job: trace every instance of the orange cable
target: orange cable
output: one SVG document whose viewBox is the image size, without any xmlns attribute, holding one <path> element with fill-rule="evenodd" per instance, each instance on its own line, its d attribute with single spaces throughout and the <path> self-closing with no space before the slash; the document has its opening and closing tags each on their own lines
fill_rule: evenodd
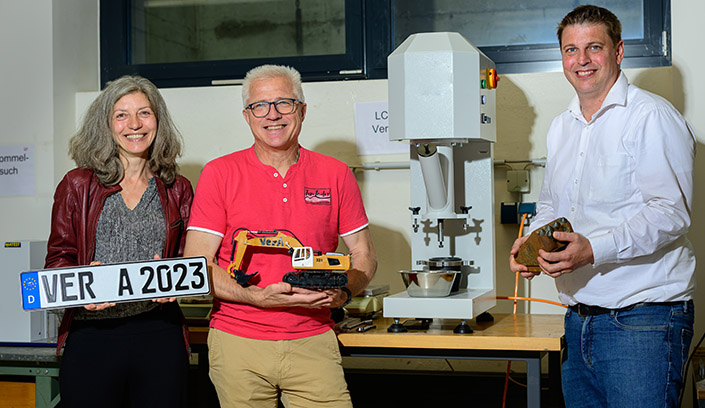
<svg viewBox="0 0 705 408">
<path fill-rule="evenodd" d="M 516 300 L 534 301 L 552 304 L 558 306 L 562 307 L 567 308 L 567 306 L 562 304 L 561 303 L 549 300 L 537 298 L 521 297 L 513 297 L 501 296 L 497 296 L 496 299 L 503 300 L 511 300 L 518 301 Z"/>
<path fill-rule="evenodd" d="M 519 272 L 516 272 L 515 274 L 515 278 L 514 297 L 516 298 L 518 295 L 519 274 Z M 517 304 L 518 302 L 515 298 L 513 305 L 513 314 L 516 315 L 517 311 Z"/>
<path fill-rule="evenodd" d="M 511 366 L 511 360 L 508 360 L 503 394 L 503 408 L 506 406 L 506 399 L 507 395 L 509 378 Z M 514 299 L 513 310 L 513 314 L 516 315 L 517 310 L 518 292 L 519 276 L 519 272 L 516 272 L 515 275 Z M 522 237 L 523 231 L 523 227 L 528 213 L 523 213 L 518 234 L 518 238 Z M 496 298 L 499 299 L 499 297 Z"/>
<path fill-rule="evenodd" d="M 508 360 L 507 365 L 507 367 L 505 377 L 505 381 L 503 393 L 502 406 L 504 408 L 506 407 L 507 394 L 508 390 L 508 384 L 510 375 L 511 361 L 512 360 Z"/>
<path fill-rule="evenodd" d="M 521 238 L 523 233 L 523 227 L 528 214 L 524 213 L 522 217 L 518 234 L 518 238 Z M 519 273 L 520 272 L 516 272 L 515 274 L 515 278 L 514 297 L 515 297 L 519 296 L 518 295 Z M 517 300 L 514 300 L 513 310 L 513 314 L 516 314 L 517 310 Z"/>
</svg>

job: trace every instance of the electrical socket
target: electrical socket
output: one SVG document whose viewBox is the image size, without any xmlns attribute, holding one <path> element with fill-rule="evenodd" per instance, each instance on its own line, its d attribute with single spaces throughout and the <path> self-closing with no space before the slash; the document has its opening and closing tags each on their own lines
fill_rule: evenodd
<svg viewBox="0 0 705 408">
<path fill-rule="evenodd" d="M 507 191 L 511 192 L 530 193 L 529 170 L 508 170 L 507 173 Z"/>
</svg>

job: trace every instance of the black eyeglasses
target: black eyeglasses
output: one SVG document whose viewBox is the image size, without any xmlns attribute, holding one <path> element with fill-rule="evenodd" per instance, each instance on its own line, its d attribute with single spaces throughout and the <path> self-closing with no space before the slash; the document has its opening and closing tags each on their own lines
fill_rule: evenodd
<svg viewBox="0 0 705 408">
<path fill-rule="evenodd" d="M 247 105 L 247 109 L 250 109 L 254 116 L 260 118 L 267 116 L 270 112 L 271 106 L 274 105 L 276 111 L 280 114 L 284 115 L 293 113 L 295 110 L 297 102 L 303 103 L 295 98 L 283 98 L 272 102 L 260 101 Z"/>
</svg>

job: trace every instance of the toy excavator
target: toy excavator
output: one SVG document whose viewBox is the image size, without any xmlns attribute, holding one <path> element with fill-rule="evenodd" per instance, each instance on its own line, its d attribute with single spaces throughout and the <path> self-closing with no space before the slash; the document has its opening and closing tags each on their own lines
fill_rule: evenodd
<svg viewBox="0 0 705 408">
<path fill-rule="evenodd" d="M 230 264 L 226 271 L 240 284 L 246 286 L 251 278 L 256 276 L 258 272 L 247 274 L 241 270 L 242 262 L 247 249 L 251 247 L 279 248 L 288 251 L 292 258 L 292 266 L 295 271 L 289 272 L 284 275 L 283 280 L 293 286 L 314 289 L 324 289 L 344 287 L 348 282 L 346 271 L 350 269 L 352 256 L 338 253 L 329 253 L 323 254 L 303 245 L 291 231 L 279 229 L 268 231 L 251 231 L 244 228 L 238 228 L 233 234 L 232 242 L 233 248 L 231 255 Z"/>
</svg>

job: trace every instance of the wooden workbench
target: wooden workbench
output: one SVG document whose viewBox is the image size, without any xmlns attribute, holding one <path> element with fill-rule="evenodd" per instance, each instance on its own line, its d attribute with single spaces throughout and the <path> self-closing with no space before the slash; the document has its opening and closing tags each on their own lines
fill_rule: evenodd
<svg viewBox="0 0 705 408">
<path fill-rule="evenodd" d="M 494 314 L 494 321 L 486 322 L 468 321 L 474 332 L 470 334 L 457 334 L 453 331 L 459 320 L 434 320 L 428 330 L 399 333 L 390 333 L 386 330 L 394 321 L 388 318 L 377 319 L 373 323 L 378 327 L 362 333 L 355 332 L 338 334 L 342 355 L 353 357 L 430 358 L 492 360 L 522 360 L 526 362 L 527 376 L 527 397 L 528 407 L 541 407 L 541 358 L 548 354 L 549 393 L 550 401 L 543 406 L 563 407 L 560 380 L 560 354 L 563 348 L 563 315 L 518 314 Z"/>
<path fill-rule="evenodd" d="M 563 324 L 563 315 L 545 314 L 494 314 L 494 321 L 486 323 L 471 322 L 474 333 L 467 335 L 459 335 L 452 332 L 458 320 L 436 320 L 428 331 L 401 333 L 388 333 L 386 328 L 394 322 L 391 318 L 380 318 L 374 321 L 376 328 L 364 333 L 338 333 L 338 339 L 342 347 L 379 347 L 439 349 L 454 348 L 467 348 L 493 350 L 513 350 L 558 351 L 562 350 Z M 205 326 L 189 326 L 191 344 L 206 344 L 209 327 Z"/>
<path fill-rule="evenodd" d="M 338 333 L 338 339 L 343 347 L 379 347 L 402 348 L 446 349 L 469 348 L 480 350 L 516 350 L 539 351 L 558 351 L 562 350 L 563 324 L 563 315 L 543 314 L 493 314 L 494 321 L 482 323 L 470 322 L 473 334 L 461 335 L 453 333 L 454 327 L 458 324 L 459 320 L 435 320 L 428 331 L 412 331 L 405 333 L 388 333 L 387 329 L 394 321 L 390 318 L 381 318 L 374 321 L 376 328 L 363 333 Z"/>
</svg>

